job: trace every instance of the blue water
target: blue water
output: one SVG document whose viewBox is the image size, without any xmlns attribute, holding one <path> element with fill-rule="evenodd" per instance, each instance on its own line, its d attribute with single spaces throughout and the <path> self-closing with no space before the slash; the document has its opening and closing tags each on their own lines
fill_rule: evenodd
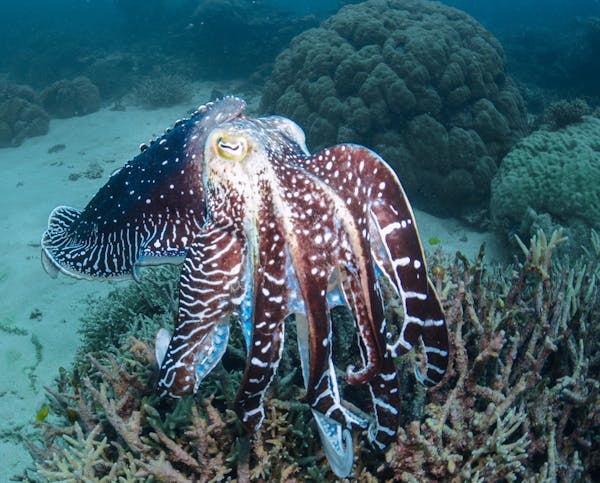
<svg viewBox="0 0 600 483">
<path fill-rule="evenodd" d="M 358 3 L 335 0 L 308 0 L 291 2 L 284 0 L 263 0 L 227 2 L 201 2 L 189 0 L 57 0 L 50 2 L 39 0 L 24 0 L 19 2 L 4 2 L 0 19 L 0 70 L 11 74 L 11 58 L 25 49 L 34 49 L 42 34 L 52 34 L 84 45 L 123 48 L 125 43 L 137 40 L 163 38 L 168 42 L 189 28 L 199 18 L 193 18 L 194 10 L 205 3 L 222 4 L 222 28 L 227 28 L 228 22 L 233 30 L 229 33 L 235 37 L 237 28 L 236 9 L 241 5 L 250 12 L 255 11 L 268 21 L 270 15 L 287 16 L 291 19 L 314 14 L 318 22 L 332 14 L 344 3 Z M 506 1 L 500 2 L 493 0 L 448 0 L 442 3 L 467 11 L 500 37 L 517 34 L 525 29 L 552 28 L 558 37 L 571 34 L 583 23 L 600 16 L 600 0 L 552 0 Z M 39 79 L 25 79 L 35 83 Z M 245 10 L 242 15 L 249 16 Z"/>
<path fill-rule="evenodd" d="M 230 25 L 233 37 L 239 32 L 236 15 L 240 5 L 267 20 L 273 15 L 286 16 L 291 19 L 314 14 L 317 22 L 332 14 L 344 3 L 358 3 L 335 0 L 308 0 L 291 2 L 284 0 L 263 0 L 227 2 L 213 2 L 185 0 L 57 0 L 50 2 L 39 0 L 25 0 L 18 2 L 4 2 L 0 19 L 0 72 L 14 74 L 14 63 L 10 59 L 27 49 L 35 49 L 44 34 L 58 36 L 71 42 L 91 46 L 120 49 L 128 42 L 159 38 L 167 44 L 197 21 L 193 16 L 195 9 L 204 4 L 222 4 L 222 29 Z M 580 26 L 592 19 L 600 17 L 600 0 L 552 0 L 506 1 L 500 2 L 493 0 L 448 0 L 444 3 L 468 12 L 502 38 L 527 30 L 543 28 L 555 29 L 554 34 L 559 37 L 571 34 Z M 36 84 L 40 79 L 31 78 L 23 79 Z M 272 50 L 264 60 L 272 60 Z M 241 15 L 249 16 L 244 10 Z"/>
<path fill-rule="evenodd" d="M 579 17 L 600 17 L 600 2 L 596 0 L 558 0 L 500 1 L 488 0 L 484 1 L 478 0 L 447 0 L 442 3 L 464 10 L 492 29 L 499 28 L 508 30 L 534 26 L 558 26 L 567 24 L 575 20 Z"/>
<path fill-rule="evenodd" d="M 256 105 L 267 87 L 278 55 L 293 43 L 293 37 L 319 25 L 344 5 L 358 2 L 335 0 L 311 0 L 291 2 L 282 0 L 59 0 L 53 1 L 25 0 L 6 4 L 0 17 L 0 78 L 5 81 L 0 100 L 14 96 L 14 84 L 33 89 L 19 95 L 28 102 L 41 103 L 49 118 L 91 113 L 101 106 L 135 104 L 154 108 L 186 102 L 193 81 L 214 82 L 213 98 L 225 94 L 224 81 L 240 81 L 240 93 L 252 95 Z M 531 123 L 533 128 L 544 121 L 544 112 L 550 104 L 561 99 L 582 98 L 592 110 L 600 101 L 600 0 L 543 0 L 515 1 L 446 0 L 446 4 L 469 13 L 487 29 L 481 36 L 495 36 L 503 48 L 501 75 L 497 73 L 499 84 L 507 74 L 518 88 L 532 121 L 512 120 L 516 124 Z M 398 117 L 394 126 L 378 119 L 383 114 L 372 107 L 377 93 L 350 86 L 355 81 L 360 86 L 372 72 L 368 71 L 353 79 L 349 75 L 367 65 L 363 62 L 350 68 L 346 85 L 338 85 L 332 94 L 355 115 L 356 105 L 350 108 L 348 97 L 361 97 L 372 111 L 363 120 L 331 125 L 323 117 L 319 101 L 308 100 L 308 106 L 277 106 L 276 100 L 263 100 L 262 109 L 294 117 L 307 130 L 309 145 L 318 146 L 345 139 L 381 148 L 393 158 L 400 157 L 401 147 L 385 133 L 378 138 L 377 123 L 402 136 L 413 112 Z M 274 93 L 280 98 L 299 76 L 306 76 L 306 83 L 315 85 L 322 76 L 324 83 L 335 81 L 336 69 L 345 59 L 336 57 L 330 64 L 322 61 L 330 46 L 324 45 L 323 55 L 312 50 L 315 66 L 303 67 L 304 58 L 297 58 L 299 73 L 288 73 L 288 84 Z M 529 128 L 512 127 L 510 140 L 487 140 L 496 167 L 483 169 L 486 180 L 483 185 L 460 182 L 466 192 L 455 195 L 457 202 L 475 191 L 477 200 L 488 198 L 488 179 L 514 141 Z M 48 118 L 22 129 L 22 119 L 8 119 L 9 129 L 0 130 L 0 146 L 17 146 L 26 138 L 43 132 Z M 84 92 L 94 94 L 91 99 L 74 100 L 72 92 L 67 103 L 56 82 L 68 82 L 81 76 L 89 80 Z M 376 50 L 381 49 L 389 33 L 383 28 L 384 34 L 342 32 L 350 38 L 353 34 L 366 40 L 352 40 L 354 50 L 374 41 Z M 428 99 L 425 77 L 421 85 L 413 87 L 415 99 Z M 424 185 L 413 191 L 425 199 L 434 198 L 439 190 L 429 193 Z M 434 97 L 422 112 L 435 112 L 438 100 Z M 455 114 L 451 106 L 438 120 L 444 123 Z M 484 95 L 476 94 L 458 102 L 473 104 Z M 305 86 L 301 96 L 317 98 L 322 87 L 309 94 Z M 429 152 L 425 157 L 434 158 L 450 156 L 442 151 Z M 434 84 L 441 81 L 441 71 L 433 74 Z M 398 102 L 417 102 L 399 95 Z M 388 111 L 398 111 L 391 100 Z"/>
</svg>

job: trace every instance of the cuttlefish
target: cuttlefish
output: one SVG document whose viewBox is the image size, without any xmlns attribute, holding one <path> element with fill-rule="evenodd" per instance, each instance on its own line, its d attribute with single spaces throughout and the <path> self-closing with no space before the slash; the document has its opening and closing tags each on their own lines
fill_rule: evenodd
<svg viewBox="0 0 600 483">
<path fill-rule="evenodd" d="M 182 263 L 178 312 L 173 335 L 164 327 L 156 336 L 156 354 L 160 369 L 157 390 L 162 397 L 178 397 L 196 392 L 203 378 L 218 364 L 227 348 L 231 320 L 240 322 L 247 347 L 247 363 L 235 402 L 236 413 L 248 431 L 255 431 L 263 422 L 265 394 L 276 373 L 283 351 L 286 319 L 293 313 L 307 403 L 312 410 L 326 455 L 335 474 L 344 477 L 351 472 L 353 463 L 352 430 L 366 429 L 371 443 L 382 450 L 395 440 L 399 417 L 399 384 L 394 359 L 421 341 L 427 367 L 416 372 L 419 381 L 429 386 L 440 382 L 448 363 L 448 337 L 444 314 L 432 283 L 428 279 L 425 258 L 412 210 L 396 174 L 379 155 L 360 145 L 340 144 L 311 155 L 301 128 L 291 120 L 277 116 L 251 118 L 243 114 L 245 104 L 240 98 L 228 97 L 204 106 L 143 149 L 141 153 L 112 175 L 83 211 L 61 206 L 52 211 L 42 242 L 42 262 L 53 277 L 59 271 L 78 278 L 137 278 L 139 266 L 154 263 Z M 347 367 L 346 378 L 349 384 L 368 386 L 374 418 L 368 420 L 354 413 L 342 400 L 332 356 L 332 308 L 346 306 L 354 321 L 362 367 Z M 402 310 L 386 321 L 386 308 L 399 299 Z"/>
</svg>

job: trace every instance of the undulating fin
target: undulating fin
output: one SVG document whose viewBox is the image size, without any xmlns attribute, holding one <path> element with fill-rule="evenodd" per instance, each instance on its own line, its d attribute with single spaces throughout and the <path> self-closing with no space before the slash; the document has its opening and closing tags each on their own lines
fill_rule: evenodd
<svg viewBox="0 0 600 483">
<path fill-rule="evenodd" d="M 188 119 L 177 122 L 174 127 L 148 145 L 142 145 L 141 153 L 115 172 L 81 212 L 60 206 L 51 214 L 47 229 L 42 238 L 43 265 L 52 276 L 58 271 L 80 278 L 130 278 L 138 265 L 157 263 L 180 262 L 194 234 L 200 230 L 204 222 L 205 211 L 202 178 L 202 163 L 206 136 L 215 126 L 240 116 L 245 106 L 244 100 L 228 97 L 202 107 Z"/>
<path fill-rule="evenodd" d="M 67 273 L 67 274 L 76 278 L 81 278 L 79 272 L 68 270 L 68 267 L 63 267 L 55 261 L 48 251 L 43 248 L 49 246 L 56 247 L 56 250 L 64 250 L 65 245 L 68 245 L 70 240 L 69 229 L 72 224 L 80 215 L 82 211 L 66 206 L 58 206 L 50 213 L 48 221 L 48 228 L 44 233 L 42 239 L 42 264 L 47 273 L 53 278 L 56 278 L 60 270 Z"/>
</svg>

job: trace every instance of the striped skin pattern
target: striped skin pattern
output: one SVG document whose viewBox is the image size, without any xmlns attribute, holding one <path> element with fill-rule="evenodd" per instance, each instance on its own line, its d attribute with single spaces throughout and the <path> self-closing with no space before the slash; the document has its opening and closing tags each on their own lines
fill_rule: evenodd
<svg viewBox="0 0 600 483">
<path fill-rule="evenodd" d="M 207 134 L 218 124 L 238 116 L 246 105 L 240 98 L 228 97 L 216 102 L 202 106 L 188 119 L 180 120 L 162 136 L 147 145 L 142 145 L 140 154 L 116 171 L 82 211 L 62 206 L 55 208 L 49 217 L 48 226 L 42 238 L 42 261 L 45 269 L 54 278 L 59 271 L 74 277 L 88 279 L 99 278 L 122 279 L 137 275 L 137 267 L 142 264 L 180 262 L 195 234 L 201 229 L 204 222 L 204 212 L 201 157 Z"/>
<path fill-rule="evenodd" d="M 41 245 L 46 270 L 82 277 L 124 277 L 149 260 L 184 260 L 179 289 L 179 307 L 172 337 L 164 328 L 157 335 L 156 350 L 160 371 L 158 389 L 161 396 L 179 397 L 196 392 L 202 380 L 220 360 L 227 347 L 231 319 L 241 324 L 247 347 L 247 365 L 235 400 L 235 410 L 247 430 L 255 431 L 264 420 L 263 398 L 277 371 L 284 344 L 286 318 L 294 313 L 307 404 L 311 407 L 326 455 L 334 472 L 343 478 L 351 472 L 353 461 L 352 429 L 366 429 L 373 446 L 383 449 L 395 440 L 399 417 L 399 382 L 393 358 L 422 343 L 426 360 L 425 372 L 416 371 L 418 380 L 430 386 L 440 381 L 448 363 L 448 336 L 441 305 L 427 275 L 424 256 L 413 214 L 397 176 L 378 155 L 360 145 L 342 144 L 311 155 L 306 148 L 302 129 L 290 120 L 277 116 L 254 119 L 242 115 L 243 101 L 229 97 L 205 108 L 158 140 L 111 178 L 83 212 L 61 206 L 53 212 Z M 346 305 L 354 319 L 362 365 L 346 369 L 348 383 L 367 386 L 371 396 L 373 421 L 366 420 L 353 413 L 342 400 L 332 356 L 333 333 L 331 309 Z M 386 320 L 386 308 L 400 300 L 403 310 Z M 166 144 L 170 152 L 164 161 Z"/>
</svg>

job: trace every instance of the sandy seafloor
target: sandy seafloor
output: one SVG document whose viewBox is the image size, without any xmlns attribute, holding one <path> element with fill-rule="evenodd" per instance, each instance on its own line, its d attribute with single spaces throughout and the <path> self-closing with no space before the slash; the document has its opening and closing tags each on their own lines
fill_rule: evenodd
<svg viewBox="0 0 600 483">
<path fill-rule="evenodd" d="M 21 435 L 31 434 L 36 413 L 44 401 L 44 385 L 51 384 L 61 366 L 69 367 L 77 347 L 79 318 L 86 308 L 86 297 L 106 294 L 117 282 L 111 283 L 70 279 L 63 275 L 54 280 L 46 274 L 40 264 L 40 238 L 46 226 L 49 212 L 57 205 L 69 205 L 82 209 L 110 174 L 138 152 L 139 145 L 160 134 L 191 108 L 207 101 L 214 85 L 200 84 L 192 102 L 187 105 L 151 111 L 128 106 L 125 111 L 115 111 L 108 107 L 88 116 L 51 121 L 48 135 L 26 140 L 20 147 L 0 149 L 0 301 L 0 463 L 0 481 L 6 481 L 32 463 L 26 448 L 19 440 Z M 416 210 L 416 217 L 423 241 L 435 237 L 441 240 L 441 246 L 450 253 L 460 250 L 470 258 L 474 258 L 482 242 L 486 242 L 487 260 L 503 258 L 501 242 L 493 234 L 475 232 L 454 219 L 440 219 Z M 97 163 L 104 169 L 101 178 L 91 179 L 83 175 L 76 180 L 70 180 L 69 175 L 87 171 L 91 163 Z M 63 143 L 66 149 L 49 154 L 49 148 Z M 247 99 L 252 108 L 259 99 Z"/>
</svg>

